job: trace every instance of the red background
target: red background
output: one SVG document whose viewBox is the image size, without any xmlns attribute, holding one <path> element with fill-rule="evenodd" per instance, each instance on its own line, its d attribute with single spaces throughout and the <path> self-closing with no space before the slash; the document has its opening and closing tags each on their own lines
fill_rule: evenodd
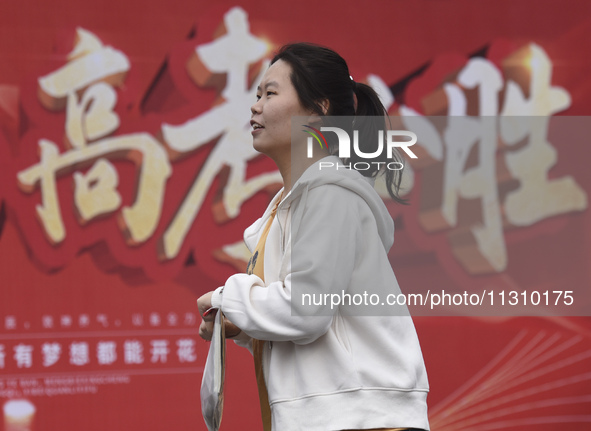
<svg viewBox="0 0 591 431">
<path fill-rule="evenodd" d="M 238 218 L 220 225 L 211 212 L 220 178 L 215 181 L 178 257 L 161 263 L 155 253 L 156 238 L 137 248 L 124 243 L 112 216 L 82 228 L 72 218 L 65 221 L 70 234 L 65 244 L 56 248 L 46 241 L 35 219 L 34 208 L 40 196 L 23 194 L 16 186 L 16 172 L 38 162 L 36 142 L 42 136 L 62 145 L 65 112 L 48 112 L 37 100 L 37 79 L 63 66 L 73 46 L 77 26 L 93 32 L 102 42 L 123 52 L 132 64 L 123 86 L 117 89 L 117 111 L 122 122 L 116 136 L 143 130 L 157 137 L 162 123 L 180 124 L 208 110 L 217 98 L 215 89 L 198 88 L 188 77 L 183 66 L 194 47 L 212 40 L 225 12 L 237 4 L 211 4 L 201 1 L 172 0 L 80 2 L 69 0 L 0 3 L 0 201 L 0 344 L 5 345 L 6 367 L 0 370 L 1 381 L 46 377 L 39 350 L 42 342 L 86 340 L 91 344 L 101 339 L 169 339 L 172 347 L 179 336 L 196 340 L 197 361 L 186 365 L 171 361 L 151 367 L 118 363 L 107 369 L 92 362 L 80 370 L 66 364 L 50 371 L 62 375 L 130 375 L 129 384 L 99 386 L 98 393 L 29 397 L 36 407 L 34 430 L 205 429 L 199 409 L 200 370 L 205 361 L 208 345 L 197 340 L 195 323 L 179 324 L 170 335 L 164 327 L 135 330 L 130 320 L 132 313 L 175 313 L 180 316 L 196 312 L 195 298 L 220 284 L 234 269 L 211 256 L 221 245 L 239 240 L 242 229 L 258 216 L 271 191 L 259 193 L 244 204 Z M 252 34 L 278 45 L 295 40 L 308 40 L 330 46 L 346 58 L 357 81 L 372 73 L 400 91 L 396 99 L 418 110 L 420 95 L 429 93 L 469 57 L 491 46 L 541 45 L 553 63 L 552 84 L 568 90 L 572 105 L 559 115 L 588 115 L 591 111 L 591 4 L 587 1 L 479 1 L 437 0 L 350 2 L 280 2 L 243 1 L 239 4 L 248 14 Z M 543 429 L 589 429 L 591 394 L 591 323 L 588 317 L 415 317 L 431 384 L 429 401 L 432 430 Z M 564 290 L 573 284 L 591 286 L 588 262 L 591 255 L 591 219 L 588 209 L 543 220 L 533 226 L 505 231 L 510 266 L 489 282 L 529 288 L 550 285 Z M 465 286 L 482 283 L 483 277 L 468 275 L 452 258 L 445 238 L 423 232 L 416 222 L 417 206 L 391 210 L 397 219 L 397 238 L 391 255 L 402 287 L 418 283 Z M 222 429 L 261 428 L 251 354 L 230 344 L 228 355 L 227 394 Z M 173 164 L 174 173 L 167 188 L 162 220 L 168 220 L 175 212 L 211 146 Z M 573 145 L 557 143 L 558 161 L 550 176 L 571 175 L 589 194 L 591 183 L 583 140 Z M 91 327 L 79 331 L 42 328 L 42 316 L 78 315 L 85 312 L 92 317 Z M 35 346 L 32 368 L 18 369 L 12 363 L 13 345 L 27 341 Z M 133 167 L 118 163 L 123 199 L 133 199 Z M 249 176 L 273 168 L 265 159 L 248 162 Z M 10 330 L 4 327 L 5 316 L 16 316 L 17 328 Z M 109 317 L 109 330 L 94 319 L 102 312 Z M 71 182 L 60 181 L 60 193 L 71 189 Z M 413 190 L 411 201 L 418 201 L 418 191 Z M 161 222 L 156 237 L 167 224 Z"/>
</svg>

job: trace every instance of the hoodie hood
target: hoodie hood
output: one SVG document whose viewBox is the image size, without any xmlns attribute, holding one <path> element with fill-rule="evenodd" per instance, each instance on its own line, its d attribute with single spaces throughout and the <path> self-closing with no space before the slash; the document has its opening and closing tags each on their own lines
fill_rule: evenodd
<svg viewBox="0 0 591 431">
<path fill-rule="evenodd" d="M 386 251 L 390 249 L 394 240 L 394 223 L 382 199 L 373 187 L 374 179 L 365 177 L 355 170 L 344 168 L 342 160 L 335 156 L 329 156 L 312 164 L 295 183 L 292 189 L 279 205 L 278 210 L 287 209 L 294 201 L 299 200 L 298 207 L 305 207 L 308 192 L 314 188 L 329 184 L 345 188 L 363 198 L 373 213 L 382 243 Z M 255 235 L 276 204 L 282 193 L 283 188 L 271 202 L 261 219 L 245 232 L 245 239 L 248 243 L 248 237 Z M 301 221 L 295 213 L 291 220 L 292 226 L 292 235 Z M 300 218 L 303 213 L 299 212 Z"/>
</svg>

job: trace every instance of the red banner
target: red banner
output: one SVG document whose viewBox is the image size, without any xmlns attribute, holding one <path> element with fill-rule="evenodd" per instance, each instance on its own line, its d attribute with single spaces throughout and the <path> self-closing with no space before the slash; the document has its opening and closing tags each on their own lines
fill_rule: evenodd
<svg viewBox="0 0 591 431">
<path fill-rule="evenodd" d="M 437 312 L 414 317 L 430 379 L 429 416 L 433 430 L 560 429 L 583 430 L 589 428 L 591 332 L 589 285 L 591 175 L 585 161 L 591 101 L 591 5 L 585 1 L 418 1 L 337 3 L 244 1 L 238 5 L 175 1 L 81 3 L 63 0 L 26 5 L 0 4 L 0 255 L 0 389 L 4 430 L 135 429 L 206 429 L 201 417 L 198 394 L 208 346 L 198 336 L 197 296 L 222 284 L 229 275 L 245 269 L 248 258 L 241 232 L 256 218 L 282 183 L 273 163 L 252 150 L 248 120 L 256 86 L 274 51 L 284 43 L 303 39 L 332 47 L 347 59 L 353 77 L 374 87 L 402 128 L 420 130 L 416 160 L 408 160 L 405 190 L 410 206 L 388 204 L 396 225 L 396 240 L 390 256 L 403 292 L 427 291 L 440 296 Z M 222 429 L 261 428 L 252 361 L 249 352 L 229 344 L 227 394 Z M 470 297 L 477 290 L 498 304 L 495 313 L 506 317 L 488 317 Z M 502 118 L 485 134 L 487 118 Z M 454 117 L 470 120 L 454 129 Z"/>
</svg>

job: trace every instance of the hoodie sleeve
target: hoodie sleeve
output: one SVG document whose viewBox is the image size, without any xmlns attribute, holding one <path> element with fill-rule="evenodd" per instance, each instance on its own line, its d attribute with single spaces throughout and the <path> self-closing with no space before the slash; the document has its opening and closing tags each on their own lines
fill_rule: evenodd
<svg viewBox="0 0 591 431">
<path fill-rule="evenodd" d="M 220 306 L 225 315 L 248 335 L 257 339 L 275 341 L 290 341 L 300 344 L 311 343 L 327 332 L 339 307 L 331 304 L 331 295 L 340 295 L 347 290 L 358 255 L 363 252 L 363 243 L 361 215 L 365 206 L 365 218 L 369 210 L 364 200 L 352 191 L 335 185 L 325 185 L 309 190 L 305 195 L 305 201 L 298 204 L 296 212 L 300 210 L 298 226 L 291 226 L 291 249 L 286 252 L 284 259 L 289 259 L 288 272 L 284 280 L 273 282 L 266 285 L 257 275 L 237 274 L 230 277 L 225 284 L 214 293 L 212 303 Z"/>
</svg>

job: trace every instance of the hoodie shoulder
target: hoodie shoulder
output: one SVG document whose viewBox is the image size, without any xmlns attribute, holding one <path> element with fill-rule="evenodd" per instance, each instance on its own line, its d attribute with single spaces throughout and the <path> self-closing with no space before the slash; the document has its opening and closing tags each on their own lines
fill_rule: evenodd
<svg viewBox="0 0 591 431">
<path fill-rule="evenodd" d="M 324 159 L 310 166 L 293 187 L 291 200 L 299 200 L 298 205 L 335 205 L 346 210 L 342 203 L 336 204 L 336 200 L 342 200 L 360 203 L 371 212 L 376 224 L 380 237 L 385 248 L 389 250 L 393 242 L 394 228 L 394 223 L 382 199 L 374 188 L 371 182 L 356 171 L 343 168 L 336 169 L 336 161 L 342 164 L 339 158 L 333 156 Z M 334 166 L 320 165 L 320 162 L 334 161 Z M 334 188 L 325 186 L 339 186 L 345 193 L 336 192 Z M 313 191 L 314 198 L 312 202 L 308 202 L 308 196 Z"/>
</svg>

